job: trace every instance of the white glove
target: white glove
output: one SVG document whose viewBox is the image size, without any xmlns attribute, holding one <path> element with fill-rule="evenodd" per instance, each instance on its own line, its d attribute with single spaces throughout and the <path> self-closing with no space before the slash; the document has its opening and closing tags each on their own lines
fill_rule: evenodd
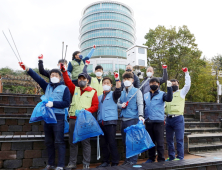
<svg viewBox="0 0 222 170">
<path fill-rule="evenodd" d="M 144 124 L 145 120 L 142 116 L 141 116 L 139 116 L 139 120 L 143 122 Z"/>
<path fill-rule="evenodd" d="M 125 102 L 123 103 L 122 104 L 122 108 L 126 108 L 126 106 L 127 106 Z"/>
<path fill-rule="evenodd" d="M 172 86 L 172 82 L 171 81 L 167 81 L 167 87 L 171 87 Z"/>
<path fill-rule="evenodd" d="M 46 107 L 53 107 L 53 102 L 49 101 L 48 102 L 46 105 Z"/>
</svg>

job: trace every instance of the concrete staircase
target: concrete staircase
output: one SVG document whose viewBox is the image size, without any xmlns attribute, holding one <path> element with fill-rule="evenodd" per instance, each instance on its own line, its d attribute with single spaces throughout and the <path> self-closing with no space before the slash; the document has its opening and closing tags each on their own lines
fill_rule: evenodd
<svg viewBox="0 0 222 170">
<path fill-rule="evenodd" d="M 222 134 L 221 123 L 219 122 L 207 122 L 203 119 L 198 120 L 196 115 L 192 114 L 186 114 L 184 115 L 185 119 L 185 132 L 188 132 L 192 133 L 188 136 L 188 151 L 189 153 L 201 156 L 212 156 L 222 149 Z"/>
</svg>

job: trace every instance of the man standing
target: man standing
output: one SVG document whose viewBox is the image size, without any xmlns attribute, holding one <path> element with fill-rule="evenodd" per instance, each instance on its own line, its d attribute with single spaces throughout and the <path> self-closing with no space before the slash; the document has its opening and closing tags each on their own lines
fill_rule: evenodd
<svg viewBox="0 0 222 170">
<path fill-rule="evenodd" d="M 160 77 L 158 78 L 160 82 L 160 85 L 167 81 L 168 77 L 167 72 L 167 65 L 162 65 L 163 71 L 163 77 Z M 146 81 L 148 77 L 151 78 L 153 77 L 154 71 L 153 67 L 148 67 L 146 73 L 147 76 L 141 84 L 141 85 Z M 150 90 L 149 79 L 146 83 L 141 89 L 143 95 L 148 92 L 150 92 Z"/>
<path fill-rule="evenodd" d="M 117 166 L 119 162 L 119 156 L 116 141 L 116 128 L 118 117 L 117 103 L 119 98 L 121 95 L 121 83 L 119 80 L 119 75 L 118 73 L 114 73 L 116 82 L 116 86 L 115 91 L 111 91 L 112 83 L 112 79 L 108 77 L 103 78 L 102 83 L 103 91 L 104 89 L 103 94 L 99 96 L 98 122 L 100 126 L 104 133 L 104 137 L 103 135 L 100 136 L 101 140 L 100 139 L 101 142 L 100 147 L 102 152 L 103 158 L 103 163 L 97 167 L 109 167 L 110 165 L 110 156 L 112 156 L 112 162 L 111 166 Z"/>
<path fill-rule="evenodd" d="M 137 92 L 138 89 L 133 86 L 134 76 L 134 74 L 130 72 L 125 72 L 122 77 L 123 77 L 124 86 L 125 86 L 122 92 L 121 91 L 121 96 L 119 100 L 118 101 L 118 108 L 121 109 L 121 113 L 120 117 L 122 117 L 121 131 L 122 137 L 122 141 L 124 145 L 124 148 L 126 148 L 125 142 L 126 140 L 126 134 L 124 131 L 124 129 L 132 125 L 133 125 L 137 124 L 139 120 L 142 120 L 144 123 L 144 120 L 143 115 L 144 117 L 143 110 L 143 99 L 141 91 L 138 91 L 138 92 L 134 97 L 133 95 Z M 138 155 L 135 155 L 135 156 L 128 158 L 126 158 L 125 162 L 121 165 L 132 165 L 137 163 Z M 130 99 L 131 99 L 130 102 L 129 99 Z"/>
<path fill-rule="evenodd" d="M 145 111 L 146 130 L 147 130 L 154 144 L 157 146 L 150 149 L 149 150 L 149 158 L 146 162 L 146 163 L 150 163 L 155 162 L 156 156 L 156 148 L 158 153 L 158 159 L 157 157 L 158 162 L 160 162 L 165 161 L 164 152 L 164 105 L 165 101 L 170 102 L 172 101 L 173 94 L 171 85 L 173 84 L 169 81 L 167 81 L 167 93 L 164 92 L 159 90 L 160 83 L 158 78 L 151 78 L 149 82 L 151 91 L 149 92 L 144 95 Z"/>
<path fill-rule="evenodd" d="M 47 146 L 48 158 L 48 165 L 42 170 L 62 170 L 65 165 L 65 156 L 66 148 L 64 138 L 64 130 L 65 110 L 68 106 L 69 108 L 70 100 L 70 96 L 69 89 L 62 83 L 61 82 L 62 75 L 59 69 L 53 69 L 49 72 L 50 78 L 50 83 L 48 83 L 43 79 L 35 72 L 30 68 L 22 64 L 19 65 L 38 83 L 45 93 L 45 95 L 48 99 L 52 98 L 53 100 L 54 101 L 50 101 L 49 100 L 45 107 L 52 107 L 54 111 L 57 121 L 57 123 L 44 123 L 45 142 L 46 148 Z M 58 150 L 58 164 L 56 169 L 55 167 L 55 155 L 56 155 L 55 151 L 56 147 Z"/>
<path fill-rule="evenodd" d="M 140 84 L 140 81 L 138 77 L 136 77 L 138 76 L 133 73 L 133 67 L 132 66 L 128 64 L 126 67 L 126 72 L 129 72 L 133 74 L 133 80 L 134 78 L 133 85 L 135 88 L 139 88 Z M 123 81 L 122 80 L 121 87 L 122 89 L 120 90 L 123 90 L 125 86 Z"/>
<path fill-rule="evenodd" d="M 185 97 L 186 95 L 189 91 L 191 85 L 191 81 L 189 73 L 187 68 L 182 69 L 185 74 L 185 83 L 184 87 L 180 90 L 179 89 L 179 81 L 175 79 L 171 80 L 172 84 L 173 94 L 173 98 L 172 102 L 166 102 L 166 107 L 165 111 L 167 115 L 166 122 L 166 136 L 168 148 L 168 153 L 169 157 L 166 161 L 178 160 L 182 160 L 184 157 L 184 118 L 183 116 L 185 104 Z M 174 134 L 175 134 L 177 145 L 177 157 L 175 158 L 174 138 Z"/>
<path fill-rule="evenodd" d="M 71 169 L 69 170 L 76 168 L 77 159 L 78 151 L 78 143 L 73 144 L 73 134 L 75 126 L 76 120 L 76 113 L 80 110 L 84 109 L 92 113 L 96 112 L 98 109 L 99 102 L 96 90 L 89 86 L 88 85 L 89 80 L 88 79 L 88 75 L 85 73 L 80 73 L 77 78 L 78 78 L 78 83 L 79 87 L 76 87 L 72 82 L 69 77 L 65 68 L 62 68 L 64 81 L 68 88 L 72 96 L 72 101 L 71 106 L 69 112 L 70 119 L 69 122 L 69 133 L 70 153 L 70 158 L 69 163 L 66 169 Z M 90 138 L 89 138 L 82 141 L 81 141 L 83 149 L 83 169 L 89 169 L 89 167 L 91 156 L 91 151 Z"/>
</svg>

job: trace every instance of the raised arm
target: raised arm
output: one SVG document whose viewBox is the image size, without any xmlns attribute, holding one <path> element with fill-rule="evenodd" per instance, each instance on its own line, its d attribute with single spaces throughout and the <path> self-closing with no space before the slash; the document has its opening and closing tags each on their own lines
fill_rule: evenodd
<svg viewBox="0 0 222 170">
<path fill-rule="evenodd" d="M 95 50 L 96 46 L 94 45 L 90 52 L 88 53 L 86 57 L 83 58 L 83 62 L 85 63 L 85 61 L 90 59 L 92 56 Z"/>
<path fill-rule="evenodd" d="M 168 80 L 167 67 L 167 65 L 162 65 L 163 71 L 163 77 L 159 78 L 160 80 L 160 85 L 164 83 Z"/>
<path fill-rule="evenodd" d="M 27 72 L 40 86 L 45 93 L 48 84 L 43 78 L 38 75 L 35 71 L 30 68 L 27 70 Z"/>
<path fill-rule="evenodd" d="M 115 103 L 117 103 L 119 98 L 120 98 L 121 94 L 121 83 L 119 79 L 119 74 L 115 72 L 114 71 L 114 75 L 116 82 L 116 87 L 114 92 L 113 93 L 113 99 Z"/>
<path fill-rule="evenodd" d="M 186 94 L 189 92 L 191 85 L 191 79 L 187 68 L 185 68 L 181 69 L 185 72 L 185 84 L 183 88 L 181 89 L 181 93 L 180 93 L 182 98 L 185 98 Z"/>
<path fill-rule="evenodd" d="M 67 71 L 62 71 L 63 75 L 63 78 L 66 86 L 68 87 L 71 94 L 73 96 L 75 90 L 75 86 L 72 82 L 69 76 L 68 75 Z"/>
<path fill-rule="evenodd" d="M 47 72 L 44 68 L 43 63 L 43 55 L 40 55 L 39 57 L 38 55 L 39 61 L 38 65 L 39 69 L 39 73 L 44 76 L 48 78 L 50 78 L 50 75 L 48 70 Z"/>
</svg>

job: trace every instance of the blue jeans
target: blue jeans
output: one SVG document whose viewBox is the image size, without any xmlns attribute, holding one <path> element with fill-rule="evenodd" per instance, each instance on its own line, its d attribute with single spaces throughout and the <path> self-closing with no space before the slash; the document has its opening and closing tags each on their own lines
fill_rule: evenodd
<svg viewBox="0 0 222 170">
<path fill-rule="evenodd" d="M 55 124 L 50 124 L 44 123 L 45 140 L 46 148 L 47 146 L 48 158 L 48 165 L 55 166 L 55 157 L 56 153 L 55 152 L 55 148 L 59 149 L 58 150 L 58 167 L 64 167 L 65 165 L 65 156 L 66 148 L 64 140 L 64 121 L 65 115 L 63 114 L 55 114 L 57 119 L 57 123 Z"/>
<path fill-rule="evenodd" d="M 133 119 L 126 121 L 122 121 L 121 132 L 122 136 L 122 140 L 124 147 L 125 150 L 126 148 L 126 143 L 125 145 L 126 137 L 126 132 L 125 134 L 124 129 L 132 125 L 136 125 L 138 123 L 138 119 Z M 128 158 L 126 158 L 127 163 L 128 162 L 133 162 L 131 163 L 135 164 L 137 163 L 138 155 L 135 155 L 135 156 Z"/>
<path fill-rule="evenodd" d="M 175 155 L 174 140 L 174 134 L 175 134 L 177 145 L 177 158 L 181 159 L 181 161 L 184 157 L 184 118 L 181 114 L 181 116 L 179 116 L 171 118 L 167 117 L 166 122 L 166 136 L 168 148 L 168 153 L 170 161 L 171 160 L 175 159 Z"/>
</svg>

